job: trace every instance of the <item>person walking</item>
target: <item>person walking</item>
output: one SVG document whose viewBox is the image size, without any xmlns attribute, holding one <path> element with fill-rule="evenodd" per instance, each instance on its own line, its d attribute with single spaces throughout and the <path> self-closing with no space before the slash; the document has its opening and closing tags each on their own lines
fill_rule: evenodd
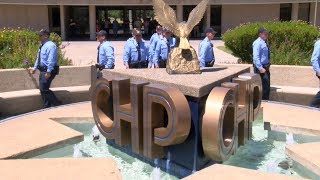
<svg viewBox="0 0 320 180">
<path fill-rule="evenodd" d="M 109 37 L 110 29 L 111 22 L 109 18 L 107 18 L 106 20 L 105 18 L 104 25 L 104 29 L 107 33 L 107 37 L 108 35 Z"/>
<path fill-rule="evenodd" d="M 114 60 L 115 62 L 114 53 L 114 47 L 106 40 L 107 32 L 103 30 L 102 30 L 97 33 L 96 32 L 97 37 L 97 41 L 100 42 L 100 43 L 97 49 L 98 51 L 97 58 L 97 62 L 96 66 L 99 71 L 97 76 L 98 78 L 102 77 L 102 75 L 101 71 L 104 69 L 114 69 Z"/>
<path fill-rule="evenodd" d="M 113 22 L 113 34 L 116 39 L 118 35 L 119 24 L 117 20 L 115 19 Z"/>
<path fill-rule="evenodd" d="M 198 50 L 199 54 L 200 67 L 213 67 L 215 60 L 214 52 L 213 49 L 213 45 L 211 41 L 214 37 L 216 33 L 212 28 L 207 28 L 205 31 L 205 33 L 206 37 L 200 42 Z"/>
<path fill-rule="evenodd" d="M 259 28 L 258 32 L 258 36 L 259 36 L 253 43 L 253 59 L 254 71 L 256 74 L 260 74 L 260 75 L 262 82 L 263 93 L 262 98 L 264 100 L 269 100 L 270 92 L 270 50 L 268 45 L 267 42 L 269 32 L 270 31 L 264 28 Z"/>
<path fill-rule="evenodd" d="M 145 36 L 149 36 L 149 31 L 150 19 L 148 18 L 146 18 L 143 23 L 144 28 L 144 32 Z"/>
<path fill-rule="evenodd" d="M 170 51 L 172 47 L 170 43 L 170 41 L 172 42 L 175 40 L 171 40 L 174 38 L 172 36 L 171 38 L 172 32 L 166 29 L 163 29 L 163 36 L 159 41 L 156 46 L 155 52 L 153 58 L 153 62 L 155 66 L 155 68 L 166 68 L 166 65 Z"/>
<path fill-rule="evenodd" d="M 50 34 L 49 31 L 43 29 L 38 32 L 38 33 L 41 44 L 38 51 L 37 57 L 35 61 L 34 67 L 30 71 L 31 74 L 35 74 L 36 70 L 40 70 L 39 79 L 39 88 L 41 95 L 43 103 L 43 108 L 47 108 L 60 105 L 62 104 L 62 102 L 58 100 L 54 93 L 50 90 L 51 83 L 57 74 L 59 74 L 59 66 L 57 66 L 57 48 L 55 44 L 49 39 Z"/>
<path fill-rule="evenodd" d="M 320 39 L 318 39 L 315 44 L 314 46 L 314 50 L 311 59 L 311 65 L 312 65 L 315 72 L 316 76 L 319 80 L 319 88 L 320 86 Z M 320 89 L 319 91 L 314 98 L 311 103 L 311 107 L 313 107 L 320 108 Z"/>
<path fill-rule="evenodd" d="M 136 29 L 134 29 L 132 33 L 133 33 L 133 35 L 134 39 L 130 40 L 128 40 L 124 48 L 123 59 L 124 64 L 127 69 L 136 68 L 147 68 L 148 66 L 149 52 L 149 47 L 145 41 L 145 40 L 142 39 L 142 34 L 140 30 Z"/>
</svg>

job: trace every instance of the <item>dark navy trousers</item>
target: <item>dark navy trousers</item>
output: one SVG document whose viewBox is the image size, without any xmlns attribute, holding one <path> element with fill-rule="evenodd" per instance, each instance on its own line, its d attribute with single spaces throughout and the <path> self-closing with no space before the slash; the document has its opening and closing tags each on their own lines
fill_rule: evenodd
<svg viewBox="0 0 320 180">
<path fill-rule="evenodd" d="M 47 72 L 40 72 L 39 79 L 39 87 L 43 103 L 43 108 L 46 108 L 59 105 L 59 101 L 55 95 L 50 89 L 51 84 L 56 75 L 57 74 L 51 74 L 51 75 L 47 80 L 45 77 L 45 73 Z"/>
<path fill-rule="evenodd" d="M 320 90 L 316 95 L 312 101 L 310 106 L 313 107 L 320 108 Z M 320 76 L 319 78 L 319 84 L 320 82 Z"/>
<path fill-rule="evenodd" d="M 262 86 L 263 92 L 262 99 L 265 100 L 269 100 L 270 94 L 270 73 L 269 69 L 266 69 L 266 72 L 262 74 L 260 73 L 258 68 L 254 68 L 254 72 L 257 74 L 261 74 L 260 75 L 262 82 Z"/>
</svg>

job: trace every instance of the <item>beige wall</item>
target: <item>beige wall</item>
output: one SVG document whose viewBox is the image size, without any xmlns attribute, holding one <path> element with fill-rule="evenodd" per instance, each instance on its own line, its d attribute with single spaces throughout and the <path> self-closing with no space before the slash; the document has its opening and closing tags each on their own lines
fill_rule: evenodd
<svg viewBox="0 0 320 180">
<path fill-rule="evenodd" d="M 280 4 L 269 4 L 267 5 L 222 5 L 222 12 L 221 16 L 222 20 L 222 32 L 224 32 L 231 28 L 233 28 L 237 26 L 242 23 L 261 21 L 265 21 L 270 20 L 279 19 L 280 9 Z"/>
<path fill-rule="evenodd" d="M 0 5 L 0 13 L 1 11 L 0 20 L 0 28 L 8 27 L 15 28 L 20 27 L 27 28 L 31 28 L 36 30 L 44 28 L 48 28 L 48 10 L 47 6 L 43 5 L 39 6 L 31 5 L 26 6 L 20 5 Z"/>
<path fill-rule="evenodd" d="M 0 89 L 0 93 L 4 92 L 15 91 L 34 89 L 37 89 L 38 81 L 38 72 L 34 75 L 30 76 L 25 69 L 0 69 L 0 83 L 1 81 Z M 91 66 L 61 66 L 60 69 L 60 74 L 56 76 L 53 82 L 51 87 L 57 87 L 80 86 L 86 86 L 91 84 Z"/>
</svg>

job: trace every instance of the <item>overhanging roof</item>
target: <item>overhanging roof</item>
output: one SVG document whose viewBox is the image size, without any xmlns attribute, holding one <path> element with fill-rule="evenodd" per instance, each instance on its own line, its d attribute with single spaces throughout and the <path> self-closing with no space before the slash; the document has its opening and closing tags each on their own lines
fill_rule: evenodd
<svg viewBox="0 0 320 180">
<path fill-rule="evenodd" d="M 111 6 L 120 5 L 150 5 L 152 4 L 152 0 L 0 0 L 0 4 L 9 4 L 32 5 L 107 5 Z M 291 3 L 296 3 L 315 2 L 315 0 L 210 0 L 210 4 L 214 5 L 214 4 L 218 5 L 223 4 L 268 4 Z M 165 0 L 168 4 L 175 5 L 193 5 L 197 4 L 201 1 L 199 0 Z"/>
</svg>

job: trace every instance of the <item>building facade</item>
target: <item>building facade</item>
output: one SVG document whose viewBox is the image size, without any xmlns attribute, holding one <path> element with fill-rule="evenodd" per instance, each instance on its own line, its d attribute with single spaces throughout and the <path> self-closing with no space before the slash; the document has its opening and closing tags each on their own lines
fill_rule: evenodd
<svg viewBox="0 0 320 180">
<path fill-rule="evenodd" d="M 95 40 L 95 32 L 100 29 L 106 29 L 112 33 L 112 28 L 117 28 L 117 33 L 121 36 L 129 36 L 131 30 L 135 25 L 135 21 L 147 22 L 148 26 L 154 16 L 152 6 L 152 0 L 45 0 L 25 0 L 22 2 L 19 0 L 0 0 L 0 28 L 8 27 L 15 28 L 19 27 L 37 29 L 45 28 L 58 33 L 65 39 L 79 38 Z M 320 5 L 314 0 L 216 0 L 211 0 L 204 17 L 200 24 L 194 30 L 191 34 L 192 37 L 200 37 L 200 33 L 207 27 L 211 26 L 220 34 L 242 23 L 250 22 L 274 20 L 302 20 L 310 22 L 312 24 L 320 25 Z M 176 12 L 178 21 L 187 20 L 190 12 L 201 0 L 165 0 Z M 113 26 L 115 19 L 118 22 L 116 27 Z M 147 34 L 151 32 L 144 30 Z M 147 28 L 142 25 L 142 29 Z M 108 23 L 105 22 L 109 19 Z"/>
</svg>

